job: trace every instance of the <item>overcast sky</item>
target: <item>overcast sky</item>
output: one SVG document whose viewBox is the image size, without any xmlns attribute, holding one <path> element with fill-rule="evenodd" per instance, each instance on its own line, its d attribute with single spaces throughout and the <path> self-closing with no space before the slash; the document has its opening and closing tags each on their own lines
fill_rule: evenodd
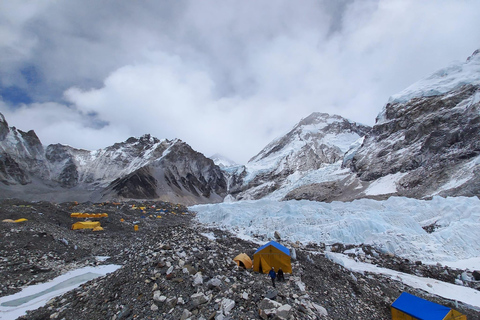
<svg viewBox="0 0 480 320">
<path fill-rule="evenodd" d="M 463 61 L 480 47 L 480 0 L 390 0 L 316 0 L 242 0 L 108 1 L 88 0 L 50 1 L 0 0 L 0 108 L 10 125 L 25 131 L 34 129 L 44 144 L 57 143 L 93 150 L 148 133 L 159 138 L 180 138 L 207 156 L 218 152 L 240 163 L 245 163 L 273 139 L 286 133 L 299 121 L 313 112 L 337 114 L 357 122 L 372 125 L 388 98 L 414 82 L 455 61 Z"/>
</svg>

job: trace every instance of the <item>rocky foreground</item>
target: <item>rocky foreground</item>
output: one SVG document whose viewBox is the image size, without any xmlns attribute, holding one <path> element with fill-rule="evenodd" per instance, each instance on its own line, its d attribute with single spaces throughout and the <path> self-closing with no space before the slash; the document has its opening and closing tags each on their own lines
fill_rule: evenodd
<svg viewBox="0 0 480 320">
<path fill-rule="evenodd" d="M 18 223 L 0 222 L 0 297 L 13 294 L 25 286 L 51 279 L 69 270 L 91 265 L 108 264 L 121 264 L 122 268 L 104 277 L 90 281 L 72 291 L 51 300 L 43 307 L 29 313 L 20 319 L 289 319 L 390 319 L 390 304 L 404 291 L 456 309 L 467 315 L 468 319 L 480 319 L 480 313 L 465 306 L 423 292 L 377 274 L 351 272 L 325 258 L 323 245 L 300 245 L 280 242 L 290 248 L 295 248 L 296 258 L 293 262 L 293 273 L 273 288 L 267 276 L 239 268 L 231 259 L 243 251 L 251 257 L 259 245 L 239 239 L 220 230 L 207 229 L 195 222 L 193 213 L 187 211 L 185 207 L 164 202 L 84 204 L 69 203 L 57 204 L 45 202 L 28 203 L 15 200 L 6 200 L 0 203 L 0 220 L 25 218 L 29 221 Z M 381 254 L 370 247 L 363 247 L 366 256 L 357 257 L 373 263 L 405 272 L 426 276 L 453 283 L 464 274 L 464 270 L 453 270 L 438 266 L 428 266 Z M 70 230 L 71 225 L 78 220 L 69 217 L 71 212 L 108 213 L 109 217 L 100 219 L 104 231 Z M 338 251 L 349 249 L 340 244 L 329 248 Z M 108 260 L 96 259 L 100 256 L 108 256 Z M 134 232 L 134 224 L 139 225 L 139 230 Z"/>
</svg>

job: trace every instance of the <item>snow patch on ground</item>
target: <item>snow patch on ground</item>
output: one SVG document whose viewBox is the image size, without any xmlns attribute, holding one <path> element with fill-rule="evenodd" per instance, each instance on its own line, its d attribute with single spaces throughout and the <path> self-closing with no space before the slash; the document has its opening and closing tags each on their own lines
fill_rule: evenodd
<svg viewBox="0 0 480 320">
<path fill-rule="evenodd" d="M 51 281 L 26 287 L 21 291 L 13 295 L 2 297 L 0 299 L 0 320 L 8 320 L 15 319 L 25 314 L 29 310 L 34 310 L 42 306 L 51 299 L 67 292 L 75 288 L 88 281 L 115 271 L 122 266 L 117 265 L 104 265 L 95 267 L 87 267 L 71 271 L 54 279 Z"/>
<path fill-rule="evenodd" d="M 384 268 L 378 267 L 374 265 L 366 263 L 358 262 L 343 254 L 328 252 L 325 256 L 334 262 L 343 266 L 347 269 L 356 272 L 369 272 L 386 275 L 394 280 L 399 281 L 411 287 L 418 288 L 430 293 L 449 299 L 457 301 L 461 301 L 474 307 L 480 309 L 480 292 L 472 288 L 466 287 L 444 282 L 434 279 L 420 277 Z"/>
</svg>

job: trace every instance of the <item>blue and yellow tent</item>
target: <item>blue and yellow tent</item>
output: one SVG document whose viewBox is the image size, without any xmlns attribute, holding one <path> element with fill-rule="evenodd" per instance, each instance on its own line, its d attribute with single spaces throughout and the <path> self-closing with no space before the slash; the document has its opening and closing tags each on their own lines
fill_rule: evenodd
<svg viewBox="0 0 480 320">
<path fill-rule="evenodd" d="M 280 267 L 284 273 L 292 273 L 291 261 L 290 254 L 290 250 L 282 245 L 274 241 L 271 241 L 266 244 L 260 247 L 254 254 L 254 263 L 253 270 L 257 272 L 264 273 L 268 273 L 273 266 L 276 272 L 277 272 Z"/>
<path fill-rule="evenodd" d="M 391 306 L 392 320 L 467 320 L 466 316 L 455 310 L 415 296 L 405 292 L 403 292 L 395 301 Z"/>
</svg>

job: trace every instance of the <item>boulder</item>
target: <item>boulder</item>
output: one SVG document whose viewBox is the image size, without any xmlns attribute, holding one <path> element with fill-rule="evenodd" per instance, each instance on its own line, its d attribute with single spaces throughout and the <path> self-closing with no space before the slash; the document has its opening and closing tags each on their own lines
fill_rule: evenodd
<svg viewBox="0 0 480 320">
<path fill-rule="evenodd" d="M 192 303 L 194 307 L 196 307 L 207 302 L 208 302 L 208 297 L 204 294 L 200 292 L 200 293 L 193 294 L 191 297 Z"/>
<path fill-rule="evenodd" d="M 276 310 L 283 306 L 282 305 L 281 303 L 271 300 L 267 298 L 265 298 L 258 304 L 259 314 L 262 319 L 267 319 L 270 317 L 274 317 L 278 311 Z"/>
<path fill-rule="evenodd" d="M 199 272 L 195 274 L 192 285 L 195 286 L 199 286 L 203 284 L 203 278 L 201 273 Z"/>
<path fill-rule="evenodd" d="M 185 320 L 189 319 L 192 315 L 192 314 L 188 309 L 184 309 L 180 318 L 181 320 Z"/>
<path fill-rule="evenodd" d="M 220 303 L 221 308 L 222 312 L 224 315 L 228 315 L 232 309 L 233 309 L 235 305 L 235 301 L 227 298 L 224 298 Z"/>
<path fill-rule="evenodd" d="M 211 278 L 207 283 L 208 290 L 209 289 L 215 289 L 213 288 L 219 289 L 222 285 L 222 281 L 220 279 L 216 278 Z"/>
</svg>

